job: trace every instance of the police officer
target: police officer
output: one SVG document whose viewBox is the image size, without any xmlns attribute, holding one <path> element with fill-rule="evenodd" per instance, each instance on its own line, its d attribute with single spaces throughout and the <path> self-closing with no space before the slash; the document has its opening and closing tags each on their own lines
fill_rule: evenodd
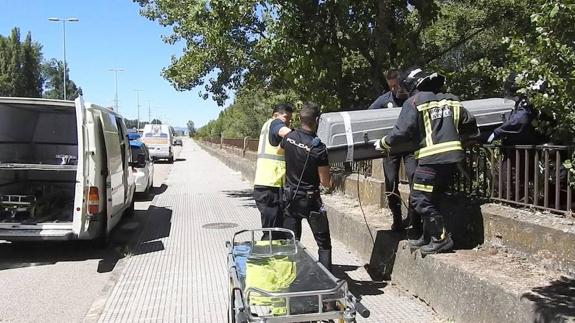
<svg viewBox="0 0 575 323">
<path fill-rule="evenodd" d="M 331 272 L 331 241 L 327 216 L 320 195 L 320 185 L 326 188 L 331 188 L 331 178 L 326 146 L 317 138 L 316 133 L 320 110 L 316 103 L 304 103 L 300 113 L 301 127 L 289 133 L 283 140 L 281 144 L 285 151 L 286 169 L 286 179 L 284 193 L 284 198 L 286 205 L 284 220 L 284 228 L 294 231 L 297 240 L 301 238 L 302 228 L 301 223 L 303 219 L 307 219 L 319 249 L 319 262 Z"/>
<path fill-rule="evenodd" d="M 453 246 L 453 242 L 445 227 L 443 218 L 439 210 L 440 197 L 445 190 L 453 171 L 457 168 L 456 164 L 464 159 L 462 140 L 468 136 L 479 135 L 475 120 L 460 103 L 457 97 L 451 94 L 445 94 L 440 92 L 445 82 L 444 76 L 434 73 L 429 75 L 424 73 L 421 69 L 415 69 L 408 72 L 402 82 L 404 87 L 413 94 L 405 102 L 395 126 L 391 133 L 375 143 L 376 149 L 384 151 L 403 143 L 415 140 L 419 145 L 419 149 L 414 154 L 418 163 L 413 180 L 413 188 L 410 195 L 410 201 L 412 208 L 423 217 L 423 235 L 418 239 L 409 241 L 413 247 L 419 247 L 422 254 L 436 253 L 449 251 Z"/>
<path fill-rule="evenodd" d="M 412 152 L 402 152 L 404 153 L 391 154 L 383 157 L 384 183 L 388 202 L 388 206 L 393 216 L 393 223 L 391 227 L 392 231 L 398 231 L 404 229 L 405 225 L 402 217 L 401 198 L 399 190 L 399 185 L 400 181 L 399 176 L 400 165 L 402 158 L 408 180 L 411 185 L 416 163 Z M 386 80 L 389 90 L 375 100 L 368 109 L 397 108 L 401 108 L 408 94 L 400 85 L 400 72 L 395 69 L 386 72 Z M 408 218 L 411 222 L 416 223 L 422 220 L 413 210 L 408 209 Z"/>
<path fill-rule="evenodd" d="M 283 223 L 283 214 L 281 189 L 284 183 L 285 169 L 284 151 L 279 145 L 283 137 L 291 131 L 289 127 L 293 111 L 293 107 L 288 104 L 279 104 L 273 107 L 272 118 L 266 121 L 262 127 L 260 132 L 253 196 L 257 207 L 261 214 L 261 222 L 263 228 L 281 227 Z M 273 239 L 281 238 L 279 233 L 272 234 Z M 265 232 L 263 239 L 269 238 Z"/>
</svg>

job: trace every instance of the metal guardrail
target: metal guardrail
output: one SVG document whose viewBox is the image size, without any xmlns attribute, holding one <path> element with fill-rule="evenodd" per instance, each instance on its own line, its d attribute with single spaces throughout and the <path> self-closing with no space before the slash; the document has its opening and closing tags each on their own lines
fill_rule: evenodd
<svg viewBox="0 0 575 323">
<path fill-rule="evenodd" d="M 564 167 L 563 162 L 571 158 L 575 147 L 550 145 L 524 145 L 510 146 L 479 145 L 466 148 L 464 160 L 459 167 L 459 171 L 453 177 L 451 185 L 451 193 L 458 194 L 506 203 L 513 205 L 564 214 L 570 214 L 574 211 L 573 190 L 570 185 L 571 177 L 569 170 Z M 373 160 L 345 163 L 334 163 L 330 165 L 335 171 L 349 174 L 356 173 L 366 176 L 372 176 Z M 258 151 L 258 140 L 249 138 L 239 139 L 228 139 L 212 138 L 203 140 L 216 144 L 220 144 L 240 148 L 244 151 Z M 402 182 L 407 183 L 405 172 L 401 170 L 400 175 Z"/>
</svg>

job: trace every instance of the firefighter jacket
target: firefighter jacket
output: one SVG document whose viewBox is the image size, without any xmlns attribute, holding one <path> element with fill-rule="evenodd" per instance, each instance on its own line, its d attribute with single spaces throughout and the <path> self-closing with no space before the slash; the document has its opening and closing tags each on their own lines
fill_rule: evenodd
<svg viewBox="0 0 575 323">
<path fill-rule="evenodd" d="M 454 163 L 460 162 L 464 156 L 461 138 L 478 134 L 475 118 L 466 110 L 455 96 L 450 94 L 427 92 L 419 92 L 407 99 L 403 106 L 393 131 L 383 139 L 383 145 L 388 148 L 409 142 L 414 142 L 418 144 L 419 149 L 415 151 L 414 155 L 420 165 L 432 165 Z"/>
</svg>

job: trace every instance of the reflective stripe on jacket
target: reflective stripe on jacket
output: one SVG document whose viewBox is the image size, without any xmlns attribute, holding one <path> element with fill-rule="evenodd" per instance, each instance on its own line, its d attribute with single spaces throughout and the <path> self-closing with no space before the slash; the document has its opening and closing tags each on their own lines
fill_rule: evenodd
<svg viewBox="0 0 575 323">
<path fill-rule="evenodd" d="M 416 141 L 419 145 L 419 150 L 415 151 L 414 155 L 420 165 L 455 163 L 461 161 L 464 157 L 462 144 L 460 139 L 461 135 L 477 132 L 476 122 L 472 115 L 464 108 L 456 97 L 450 94 L 426 92 L 420 92 L 406 100 L 393 131 L 385 139 L 386 144 L 392 147 L 407 141 Z"/>
<path fill-rule="evenodd" d="M 284 150 L 279 146 L 271 146 L 269 139 L 269 133 L 271 122 L 275 119 L 269 119 L 262 127 L 260 134 L 256 170 L 254 185 L 261 186 L 275 187 L 279 188 L 283 186 L 285 174 L 285 167 Z"/>
</svg>

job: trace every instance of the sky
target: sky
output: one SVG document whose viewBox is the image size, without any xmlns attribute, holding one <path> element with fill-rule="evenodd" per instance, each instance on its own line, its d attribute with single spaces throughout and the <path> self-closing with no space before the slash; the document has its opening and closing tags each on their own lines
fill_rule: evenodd
<svg viewBox="0 0 575 323">
<path fill-rule="evenodd" d="M 157 22 L 148 20 L 139 14 L 140 6 L 130 0 L 99 0 L 95 1 L 61 0 L 0 0 L 0 35 L 8 36 L 12 27 L 19 27 L 23 38 L 29 30 L 33 40 L 39 42 L 43 47 L 42 51 L 45 59 L 63 59 L 63 40 L 62 23 L 49 22 L 48 17 L 71 17 L 78 18 L 79 22 L 66 23 L 66 50 L 67 64 L 70 70 L 70 79 L 82 88 L 85 101 L 104 106 L 113 106 L 115 89 L 114 82 L 114 73 L 109 71 L 110 68 L 122 68 L 126 71 L 118 73 L 119 112 L 126 118 L 133 119 L 137 118 L 137 90 L 144 90 L 140 94 L 140 120 L 148 121 L 148 106 L 150 106 L 152 118 L 159 117 L 163 121 L 174 126 L 185 126 L 188 120 L 194 121 L 196 128 L 217 117 L 222 108 L 210 99 L 204 100 L 198 96 L 199 88 L 184 92 L 177 91 L 161 75 L 162 68 L 168 66 L 172 55 L 181 55 L 183 48 L 182 44 L 172 46 L 162 42 L 161 36 L 170 34 L 170 29 L 160 26 Z"/>
</svg>

